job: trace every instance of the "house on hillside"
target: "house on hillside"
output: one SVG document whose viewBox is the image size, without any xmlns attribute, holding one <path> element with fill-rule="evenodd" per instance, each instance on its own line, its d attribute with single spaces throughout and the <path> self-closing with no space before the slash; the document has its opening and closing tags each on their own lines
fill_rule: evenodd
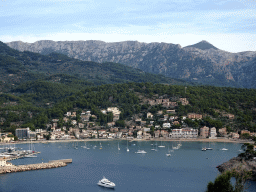
<svg viewBox="0 0 256 192">
<path fill-rule="evenodd" d="M 152 119 L 153 118 L 153 114 L 149 112 L 147 114 L 147 119 Z"/>
<path fill-rule="evenodd" d="M 202 115 L 200 114 L 192 113 L 190 113 L 186 116 L 190 119 L 202 119 Z"/>
</svg>

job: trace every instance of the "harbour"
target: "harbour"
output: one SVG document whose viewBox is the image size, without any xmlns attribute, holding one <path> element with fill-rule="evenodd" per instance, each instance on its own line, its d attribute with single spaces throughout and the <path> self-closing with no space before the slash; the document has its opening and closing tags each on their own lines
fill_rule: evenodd
<svg viewBox="0 0 256 192">
<path fill-rule="evenodd" d="M 221 151 L 225 143 L 211 143 L 212 150 L 208 150 L 202 153 L 201 149 L 207 144 L 203 142 L 162 141 L 163 148 L 155 146 L 161 146 L 161 141 L 138 141 L 128 142 L 129 153 L 127 150 L 127 141 L 86 141 L 87 148 L 83 148 L 85 142 L 78 142 L 76 150 L 72 142 L 54 143 L 49 143 L 45 144 L 41 143 L 35 144 L 36 150 L 42 152 L 35 158 L 27 158 L 12 160 L 11 163 L 16 165 L 48 163 L 54 159 L 67 159 L 72 158 L 72 164 L 63 167 L 59 169 L 46 169 L 20 172 L 9 174 L 0 174 L 0 191 L 7 191 L 5 192 L 18 191 L 22 192 L 29 191 L 93 191 L 105 191 L 107 190 L 97 185 L 98 181 L 104 176 L 108 179 L 116 184 L 115 190 L 124 192 L 129 191 L 173 191 L 177 192 L 186 191 L 204 192 L 209 181 L 213 181 L 219 173 L 216 167 L 222 163 L 227 161 L 238 154 L 242 144 L 234 143 L 226 143 L 225 147 L 229 149 L 228 151 Z M 252 192 L 256 186 L 254 182 L 251 182 L 248 192 Z M 25 149 L 28 148 L 28 144 L 22 144 L 18 147 Z M 148 153 L 136 154 L 137 150 L 143 150 Z M 170 151 L 171 156 L 167 157 L 166 154 Z M 150 150 L 154 147 L 158 151 Z M 177 149 L 172 150 L 172 147 L 177 147 Z"/>
</svg>

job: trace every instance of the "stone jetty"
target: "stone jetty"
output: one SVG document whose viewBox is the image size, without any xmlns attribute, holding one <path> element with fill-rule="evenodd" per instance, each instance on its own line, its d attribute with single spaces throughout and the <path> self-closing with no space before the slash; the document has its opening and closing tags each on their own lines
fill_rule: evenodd
<svg viewBox="0 0 256 192">
<path fill-rule="evenodd" d="M 67 166 L 67 163 L 65 163 L 65 160 L 55 160 L 57 161 L 53 161 L 46 163 L 31 164 L 25 165 L 16 165 L 0 167 L 0 174 L 8 173 L 19 172 L 35 170 L 48 169 L 62 167 Z M 70 159 L 68 162 L 70 163 Z M 72 160 L 71 161 L 72 163 Z"/>
</svg>

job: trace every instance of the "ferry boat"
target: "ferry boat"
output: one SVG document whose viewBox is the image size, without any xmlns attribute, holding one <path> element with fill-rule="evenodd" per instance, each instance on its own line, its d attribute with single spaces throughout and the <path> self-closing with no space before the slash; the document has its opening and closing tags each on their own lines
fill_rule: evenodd
<svg viewBox="0 0 256 192">
<path fill-rule="evenodd" d="M 115 187 L 115 183 L 114 183 L 110 181 L 104 177 L 102 177 L 104 178 L 98 181 L 100 182 L 96 183 L 100 186 L 102 186 L 108 188 L 114 188 Z"/>
</svg>

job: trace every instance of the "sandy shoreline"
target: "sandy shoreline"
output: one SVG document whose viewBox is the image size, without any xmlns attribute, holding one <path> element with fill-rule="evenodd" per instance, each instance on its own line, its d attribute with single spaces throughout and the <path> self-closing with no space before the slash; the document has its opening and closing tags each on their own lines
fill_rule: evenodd
<svg viewBox="0 0 256 192">
<path fill-rule="evenodd" d="M 238 143 L 254 143 L 253 141 L 249 140 L 244 140 L 236 139 L 238 140 L 222 138 L 214 139 L 204 139 L 200 138 L 194 139 L 167 139 L 161 138 L 157 139 L 155 138 L 153 139 L 148 140 L 142 139 L 129 139 L 129 142 L 136 141 L 140 142 L 147 141 L 164 141 L 169 142 L 173 141 L 190 142 L 219 142 Z M 125 139 L 72 139 L 70 140 L 48 140 L 32 141 L 32 143 L 57 143 L 76 142 L 82 142 L 99 141 L 103 141 L 101 142 L 108 141 L 112 141 L 123 140 L 127 140 Z M 0 143 L 0 145 L 17 144 L 21 144 L 30 143 L 30 141 L 15 141 L 17 142 L 9 143 Z"/>
</svg>

